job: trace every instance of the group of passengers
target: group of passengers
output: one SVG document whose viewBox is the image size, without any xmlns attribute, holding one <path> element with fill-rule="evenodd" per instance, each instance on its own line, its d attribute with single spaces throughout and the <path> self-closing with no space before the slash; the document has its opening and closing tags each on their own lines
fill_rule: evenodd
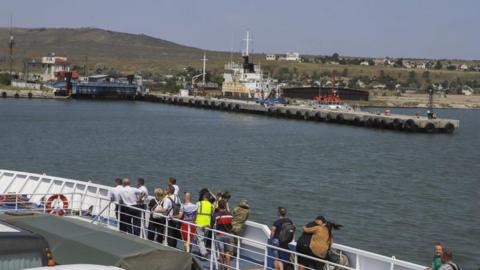
<svg viewBox="0 0 480 270">
<path fill-rule="evenodd" d="M 191 192 L 183 192 L 183 200 L 179 197 L 180 189 L 175 178 L 169 178 L 165 189 L 159 188 L 154 189 L 154 198 L 150 200 L 148 191 L 142 178 L 138 178 L 136 187 L 131 187 L 128 179 L 115 179 L 115 186 L 111 191 L 111 200 L 116 203 L 116 211 L 120 230 L 129 233 L 140 235 L 143 219 L 143 225 L 147 230 L 146 237 L 150 240 L 162 243 L 166 242 L 170 247 L 177 247 L 178 241 L 182 240 L 185 251 L 194 252 L 201 258 L 208 258 L 213 242 L 219 254 L 218 260 L 222 269 L 229 269 L 231 257 L 236 255 L 238 246 L 238 236 L 243 236 L 246 228 L 246 224 L 251 208 L 245 199 L 241 199 L 237 207 L 231 211 L 229 204 L 231 196 L 229 192 L 220 192 L 216 196 L 209 190 L 205 188 L 200 191 L 198 201 L 193 204 Z M 297 254 L 296 261 L 299 270 L 308 269 L 323 269 L 326 261 L 348 266 L 348 258 L 332 249 L 333 238 L 332 230 L 339 230 L 342 226 L 326 219 L 324 216 L 318 216 L 311 222 L 302 227 L 300 236 L 297 240 L 295 250 Z M 278 218 L 273 222 L 269 242 L 275 269 L 280 270 L 294 268 L 290 243 L 294 240 L 296 228 L 292 220 L 286 217 L 288 211 L 283 207 L 278 207 Z M 425 270 L 462 270 L 459 266 L 452 262 L 452 251 L 444 250 L 442 244 L 436 244 L 432 267 Z M 142 212 L 148 213 L 148 221 L 146 216 L 142 216 Z"/>
<path fill-rule="evenodd" d="M 458 264 L 453 261 L 453 254 L 451 250 L 445 249 L 441 243 L 435 243 L 434 248 L 434 255 L 432 261 L 431 267 L 430 267 L 425 270 L 461 270 L 461 268 Z"/>
<path fill-rule="evenodd" d="M 231 256 L 235 255 L 237 243 L 235 236 L 242 236 L 246 228 L 246 222 L 249 216 L 250 207 L 246 199 L 242 199 L 237 206 L 231 212 L 229 204 L 231 196 L 229 192 L 220 192 L 216 196 L 209 190 L 205 188 L 199 192 L 199 198 L 196 203 L 192 203 L 192 196 L 190 192 L 183 192 L 183 199 L 179 197 L 180 189 L 175 178 L 169 178 L 166 188 L 155 188 L 154 193 L 154 198 L 150 200 L 148 196 L 148 191 L 144 184 L 144 180 L 140 178 L 137 182 L 136 188 L 130 186 L 128 179 L 115 179 L 115 186 L 111 191 L 111 200 L 116 203 L 116 212 L 118 213 L 119 229 L 125 232 L 140 235 L 143 220 L 147 230 L 146 237 L 150 240 L 162 243 L 166 242 L 168 246 L 177 247 L 178 241 L 183 241 L 184 249 L 197 253 L 202 258 L 208 258 L 213 241 L 220 255 L 218 259 L 222 268 L 229 269 Z M 142 211 L 148 214 L 148 222 L 146 216 L 142 217 Z M 194 243 L 197 250 L 191 249 Z M 213 236 L 211 231 L 215 232 Z"/>
</svg>

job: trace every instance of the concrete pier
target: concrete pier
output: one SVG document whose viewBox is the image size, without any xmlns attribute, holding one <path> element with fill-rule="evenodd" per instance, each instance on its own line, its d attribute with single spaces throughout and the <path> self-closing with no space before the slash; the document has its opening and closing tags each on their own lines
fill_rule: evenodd
<svg viewBox="0 0 480 270">
<path fill-rule="evenodd" d="M 318 121 L 341 124 L 346 124 L 373 128 L 386 129 L 401 131 L 435 133 L 441 132 L 446 133 L 453 133 L 455 129 L 459 128 L 459 120 L 449 119 L 428 119 L 427 117 L 392 114 L 378 114 L 361 111 L 353 111 L 331 110 L 315 108 L 305 106 L 277 105 L 267 107 L 251 101 L 227 99 L 208 98 L 202 97 L 170 95 L 161 95 L 144 96 L 143 100 L 155 102 L 216 110 L 265 115 L 275 117 L 287 118 L 311 121 Z"/>
<path fill-rule="evenodd" d="M 16 90 L 8 89 L 0 89 L 0 98 L 44 98 L 49 99 L 54 98 L 53 92 L 51 90 L 47 90 L 25 89 L 20 89 Z"/>
</svg>

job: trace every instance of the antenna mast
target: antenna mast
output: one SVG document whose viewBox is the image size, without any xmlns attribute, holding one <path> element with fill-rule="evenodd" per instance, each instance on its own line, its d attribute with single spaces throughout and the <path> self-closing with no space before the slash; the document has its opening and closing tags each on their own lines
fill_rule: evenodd
<svg viewBox="0 0 480 270">
<path fill-rule="evenodd" d="M 244 53 L 244 56 L 249 56 L 249 45 L 252 40 L 251 38 L 250 40 L 249 31 L 247 31 L 246 35 L 246 39 L 244 39 L 246 42 L 246 49 Z"/>
</svg>

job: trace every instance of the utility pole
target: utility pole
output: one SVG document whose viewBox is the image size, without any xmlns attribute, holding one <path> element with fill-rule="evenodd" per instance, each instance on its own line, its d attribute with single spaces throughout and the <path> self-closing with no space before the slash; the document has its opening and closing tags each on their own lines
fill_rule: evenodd
<svg viewBox="0 0 480 270">
<path fill-rule="evenodd" d="M 206 62 L 208 59 L 206 58 L 206 54 L 205 52 L 202 60 L 203 62 L 203 70 L 202 77 L 203 87 L 205 87 L 206 83 Z"/>
<path fill-rule="evenodd" d="M 13 50 L 14 44 L 13 27 L 13 22 L 12 15 L 10 15 L 10 31 L 9 48 L 9 55 L 10 59 L 9 66 L 10 77 L 12 78 L 13 70 Z"/>
</svg>

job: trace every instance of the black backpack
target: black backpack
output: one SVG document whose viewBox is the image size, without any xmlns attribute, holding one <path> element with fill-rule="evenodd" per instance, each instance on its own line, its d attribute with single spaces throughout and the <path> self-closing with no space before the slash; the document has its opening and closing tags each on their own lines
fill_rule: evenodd
<svg viewBox="0 0 480 270">
<path fill-rule="evenodd" d="M 294 224 L 291 222 L 284 222 L 282 225 L 282 226 L 278 235 L 278 239 L 280 243 L 284 243 L 285 244 L 289 243 L 293 241 L 296 228 Z"/>
<path fill-rule="evenodd" d="M 177 199 L 175 200 L 174 200 L 170 197 L 168 197 L 170 200 L 172 204 L 171 210 L 170 210 L 167 214 L 171 213 L 169 212 L 172 211 L 173 211 L 173 216 L 177 216 L 180 213 L 181 209 L 181 205 L 180 201 L 178 197 L 174 197 Z"/>
</svg>

